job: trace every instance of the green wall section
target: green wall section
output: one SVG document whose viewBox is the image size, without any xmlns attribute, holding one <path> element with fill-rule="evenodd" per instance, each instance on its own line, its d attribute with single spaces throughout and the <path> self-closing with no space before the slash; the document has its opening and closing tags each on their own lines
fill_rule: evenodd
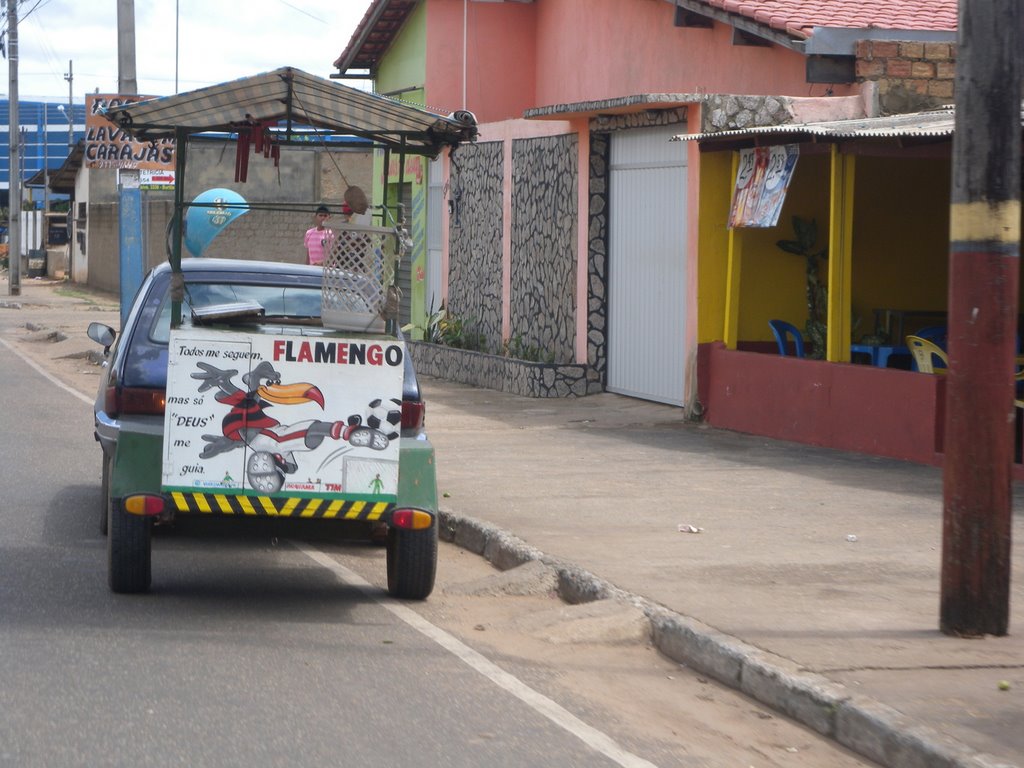
<svg viewBox="0 0 1024 768">
<path fill-rule="evenodd" d="M 410 99 L 408 93 L 398 94 L 401 99 L 422 104 L 422 92 L 425 82 L 425 71 L 427 58 L 426 43 L 426 3 L 419 3 L 402 27 L 398 35 L 381 61 L 376 76 L 376 88 L 379 93 L 391 93 L 409 88 L 421 89 L 419 99 Z"/>
<path fill-rule="evenodd" d="M 376 79 L 376 87 L 379 93 L 392 93 L 403 101 L 425 106 L 426 28 L 425 3 L 420 3 L 411 14 L 380 64 Z M 425 324 L 425 276 L 427 272 L 426 224 L 427 171 L 429 159 L 409 156 L 406 161 L 405 183 L 411 184 L 411 207 L 405 211 L 406 225 L 413 242 L 413 250 L 404 257 L 411 270 L 411 294 L 408 298 L 411 322 L 419 327 Z M 395 216 L 399 192 L 398 156 L 393 154 L 387 176 L 389 206 Z M 385 178 L 384 153 L 379 150 L 375 152 L 373 201 L 375 205 L 381 204 L 384 198 L 383 189 L 379 181 Z"/>
</svg>

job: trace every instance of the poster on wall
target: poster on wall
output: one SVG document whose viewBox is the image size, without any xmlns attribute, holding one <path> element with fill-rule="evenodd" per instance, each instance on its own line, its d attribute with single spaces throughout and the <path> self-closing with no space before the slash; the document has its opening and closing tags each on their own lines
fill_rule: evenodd
<svg viewBox="0 0 1024 768">
<path fill-rule="evenodd" d="M 397 495 L 405 346 L 402 342 L 328 337 L 317 338 L 181 329 L 173 331 L 170 338 L 161 485 L 165 491 L 193 491 L 395 502 Z"/>
<path fill-rule="evenodd" d="M 768 147 L 758 147 L 741 150 L 728 226 L 732 228 L 741 227 L 771 228 L 777 224 L 786 195 L 799 155 L 799 145 L 780 145 Z"/>
</svg>

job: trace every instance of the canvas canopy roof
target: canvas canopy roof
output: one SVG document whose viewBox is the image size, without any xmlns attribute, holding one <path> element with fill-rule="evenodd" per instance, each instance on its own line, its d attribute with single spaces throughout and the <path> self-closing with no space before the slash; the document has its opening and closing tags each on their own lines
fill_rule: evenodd
<svg viewBox="0 0 1024 768">
<path fill-rule="evenodd" d="M 367 138 L 395 151 L 436 157 L 442 148 L 473 140 L 477 133 L 475 116 L 468 112 L 457 112 L 447 116 L 385 97 L 367 93 L 290 67 L 275 70 L 193 91 L 144 101 L 111 109 L 106 115 L 136 138 L 144 141 L 175 137 L 178 130 L 190 134 L 211 131 L 233 132 L 274 123 L 284 123 L 283 135 L 279 134 L 277 139 L 287 141 L 293 127 L 308 126 L 330 134 L 349 135 Z"/>
</svg>

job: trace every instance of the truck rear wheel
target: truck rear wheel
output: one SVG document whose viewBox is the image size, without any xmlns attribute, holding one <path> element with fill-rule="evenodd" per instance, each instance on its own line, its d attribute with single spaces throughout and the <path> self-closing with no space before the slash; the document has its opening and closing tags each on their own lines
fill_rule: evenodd
<svg viewBox="0 0 1024 768">
<path fill-rule="evenodd" d="M 140 593 L 148 591 L 151 583 L 151 518 L 129 514 L 120 508 L 120 503 L 110 503 L 108 506 L 109 514 L 107 546 L 108 560 L 108 582 L 110 590 L 116 593 Z"/>
<path fill-rule="evenodd" d="M 408 530 L 392 527 L 388 533 L 386 554 L 387 566 L 388 592 L 395 598 L 421 600 L 429 596 L 433 589 L 436 571 L 438 544 L 438 533 L 436 524 L 424 530 Z"/>
</svg>

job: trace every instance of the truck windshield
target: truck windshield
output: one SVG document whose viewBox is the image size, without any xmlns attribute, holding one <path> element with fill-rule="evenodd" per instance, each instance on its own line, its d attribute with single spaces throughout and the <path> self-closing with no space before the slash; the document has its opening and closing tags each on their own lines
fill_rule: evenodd
<svg viewBox="0 0 1024 768">
<path fill-rule="evenodd" d="M 187 323 L 193 308 L 199 308 L 238 303 L 255 303 L 263 307 L 265 318 L 286 319 L 300 319 L 319 318 L 321 314 L 321 292 L 319 287 L 307 287 L 220 283 L 187 283 L 185 290 L 185 299 L 182 303 L 182 313 L 183 323 Z M 171 302 L 169 295 L 165 295 L 158 314 L 151 329 L 150 340 L 156 343 L 165 343 L 169 340 L 170 326 Z"/>
</svg>

